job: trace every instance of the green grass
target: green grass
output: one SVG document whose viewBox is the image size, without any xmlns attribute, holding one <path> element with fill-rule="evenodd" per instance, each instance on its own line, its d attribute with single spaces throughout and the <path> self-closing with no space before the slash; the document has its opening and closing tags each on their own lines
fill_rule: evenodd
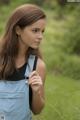
<svg viewBox="0 0 80 120">
<path fill-rule="evenodd" d="M 70 57 L 65 54 L 62 52 L 65 52 L 60 49 L 61 46 L 64 46 L 64 43 L 62 43 L 64 33 L 69 24 L 71 24 L 74 19 L 74 16 L 68 15 L 68 12 L 66 18 L 62 20 L 57 20 L 56 17 L 56 12 L 52 10 L 45 9 L 48 19 L 47 20 L 47 25 L 46 30 L 44 34 L 44 39 L 41 46 L 44 56 L 45 62 L 47 67 L 47 71 L 48 71 L 46 80 L 45 85 L 45 107 L 41 114 L 36 116 L 33 116 L 34 120 L 80 120 L 80 81 L 78 80 L 72 79 L 69 77 L 59 76 L 57 73 L 56 76 L 51 74 L 54 73 L 54 67 L 57 71 L 58 70 L 57 68 L 60 68 L 61 63 L 63 63 L 64 62 L 66 66 L 64 66 L 63 67 L 65 72 L 66 67 L 67 66 L 73 62 L 73 68 L 77 66 L 78 68 L 76 61 L 80 61 L 79 58 L 71 56 Z M 3 33 L 5 28 L 4 27 L 7 20 L 13 9 L 17 6 L 23 3 L 25 3 L 25 0 L 16 0 L 18 1 L 14 1 L 9 5 L 11 6 L 5 6 L 1 7 L 0 5 L 0 37 Z M 74 61 L 76 62 L 75 63 L 74 65 Z M 72 68 L 72 66 L 69 67 Z M 70 70 L 72 71 L 73 70 L 69 69 Z M 58 72 L 58 71 L 55 72 L 59 73 Z M 75 74 L 73 73 L 72 73 L 73 75 Z M 64 54 L 64 59 L 63 57 Z M 78 59 L 76 60 L 75 60 L 74 59 Z M 67 56 L 67 60 L 66 57 Z"/>
<path fill-rule="evenodd" d="M 46 103 L 45 107 L 43 111 L 40 115 L 34 117 L 34 120 L 80 120 L 80 81 L 78 81 L 73 79 L 67 78 L 69 77 L 58 76 L 54 76 L 50 74 L 48 74 L 46 81 L 45 87 L 46 95 Z"/>
</svg>

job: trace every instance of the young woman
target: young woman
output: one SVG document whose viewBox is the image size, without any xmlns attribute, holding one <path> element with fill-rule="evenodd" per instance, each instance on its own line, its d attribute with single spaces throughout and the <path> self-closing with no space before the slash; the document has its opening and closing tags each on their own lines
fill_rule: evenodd
<svg viewBox="0 0 80 120">
<path fill-rule="evenodd" d="M 31 111 L 35 114 L 36 114 L 40 113 L 44 106 L 45 101 L 44 100 L 44 90 L 45 72 L 45 64 L 42 58 L 42 56 L 39 50 L 39 46 L 43 38 L 43 33 L 45 29 L 46 23 L 46 16 L 42 10 L 38 6 L 30 4 L 26 4 L 16 8 L 16 9 L 12 14 L 7 23 L 5 33 L 2 39 L 2 44 L 0 48 L 0 119 L 3 120 L 31 120 L 32 118 Z"/>
</svg>

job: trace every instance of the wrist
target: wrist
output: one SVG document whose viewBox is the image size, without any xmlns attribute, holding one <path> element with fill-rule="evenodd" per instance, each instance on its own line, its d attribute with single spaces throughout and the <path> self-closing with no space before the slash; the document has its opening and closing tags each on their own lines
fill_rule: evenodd
<svg viewBox="0 0 80 120">
<path fill-rule="evenodd" d="M 33 95 L 39 95 L 40 96 L 41 95 L 41 91 L 39 90 L 35 91 L 33 91 Z"/>
</svg>

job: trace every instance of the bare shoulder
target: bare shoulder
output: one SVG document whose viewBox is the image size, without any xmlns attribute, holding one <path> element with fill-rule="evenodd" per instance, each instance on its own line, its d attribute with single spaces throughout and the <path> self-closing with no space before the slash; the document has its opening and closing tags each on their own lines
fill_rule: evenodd
<svg viewBox="0 0 80 120">
<path fill-rule="evenodd" d="M 38 58 L 37 64 L 37 68 L 41 70 L 45 70 L 46 68 L 44 61 L 42 59 Z"/>
<path fill-rule="evenodd" d="M 39 58 L 38 59 L 37 64 L 37 68 L 36 69 L 39 74 L 41 77 L 44 83 L 46 76 L 46 66 L 43 60 Z"/>
</svg>

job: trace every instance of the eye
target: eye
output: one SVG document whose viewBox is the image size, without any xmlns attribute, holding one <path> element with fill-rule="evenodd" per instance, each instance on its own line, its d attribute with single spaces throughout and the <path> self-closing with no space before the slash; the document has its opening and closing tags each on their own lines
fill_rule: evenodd
<svg viewBox="0 0 80 120">
<path fill-rule="evenodd" d="M 46 32 L 44 31 L 46 30 L 42 30 L 42 33 Z"/>
<path fill-rule="evenodd" d="M 39 28 L 34 28 L 32 31 L 35 33 L 39 32 L 40 31 Z"/>
</svg>

